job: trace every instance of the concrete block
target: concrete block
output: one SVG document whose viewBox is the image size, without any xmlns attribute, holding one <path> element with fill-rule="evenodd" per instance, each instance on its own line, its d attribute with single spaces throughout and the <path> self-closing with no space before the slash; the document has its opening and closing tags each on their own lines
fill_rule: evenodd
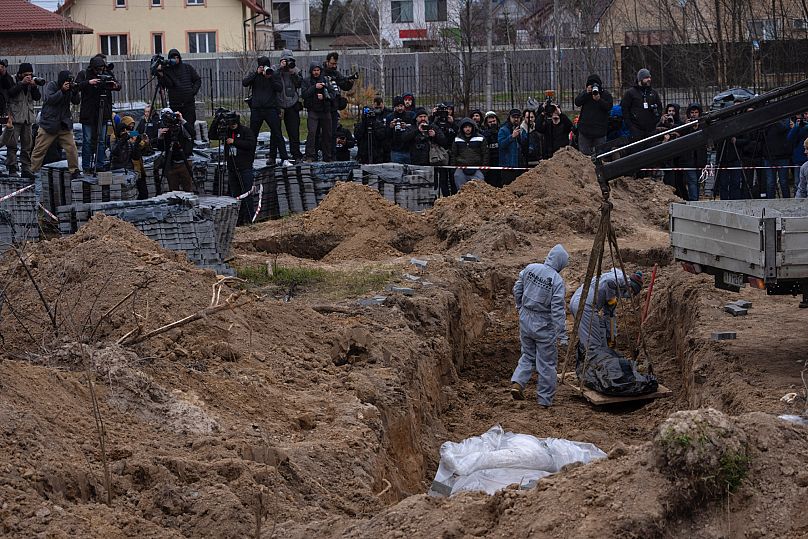
<svg viewBox="0 0 808 539">
<path fill-rule="evenodd" d="M 740 316 L 744 316 L 748 314 L 748 310 L 740 307 L 733 303 L 725 305 L 724 311 L 730 314 L 735 317 Z"/>
<path fill-rule="evenodd" d="M 360 306 L 369 306 L 382 305 L 387 298 L 386 296 L 375 296 L 371 298 L 364 298 L 357 301 Z"/>
<path fill-rule="evenodd" d="M 98 172 L 97 175 L 98 185 L 105 186 L 109 186 L 113 184 L 113 176 L 112 172 Z"/>
<path fill-rule="evenodd" d="M 743 309 L 750 309 L 752 306 L 752 302 L 747 300 L 738 300 L 734 302 L 734 304 Z"/>
<path fill-rule="evenodd" d="M 736 339 L 736 332 L 726 331 L 724 332 L 713 332 L 711 336 L 712 340 L 716 341 L 727 340 L 732 340 Z"/>
<path fill-rule="evenodd" d="M 406 296 L 413 296 L 415 292 L 414 288 L 405 287 L 401 287 L 390 285 L 385 289 L 394 293 L 400 293 Z"/>
<path fill-rule="evenodd" d="M 416 266 L 419 270 L 424 271 L 426 268 L 428 263 L 427 261 L 414 258 L 411 258 L 410 263 Z"/>
<path fill-rule="evenodd" d="M 409 274 L 410 273 L 405 273 L 403 276 L 406 280 L 415 281 L 415 282 L 420 281 L 421 277 Z"/>
<path fill-rule="evenodd" d="M 461 260 L 463 261 L 472 262 L 479 262 L 480 260 L 479 256 L 471 254 L 465 254 L 461 256 Z"/>
</svg>

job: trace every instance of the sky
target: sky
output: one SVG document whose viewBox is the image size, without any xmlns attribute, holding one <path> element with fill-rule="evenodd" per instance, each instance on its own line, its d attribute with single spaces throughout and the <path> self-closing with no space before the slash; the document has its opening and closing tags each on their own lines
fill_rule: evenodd
<svg viewBox="0 0 808 539">
<path fill-rule="evenodd" d="M 56 0 L 32 0 L 32 3 L 39 6 L 54 12 L 57 7 L 58 1 Z"/>
</svg>

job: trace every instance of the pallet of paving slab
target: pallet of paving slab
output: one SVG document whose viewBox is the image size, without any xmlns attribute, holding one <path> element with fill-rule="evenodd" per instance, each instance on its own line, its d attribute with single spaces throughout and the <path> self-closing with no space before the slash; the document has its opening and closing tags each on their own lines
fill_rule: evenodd
<svg viewBox="0 0 808 539">
<path fill-rule="evenodd" d="M 669 397 L 673 395 L 673 391 L 660 383 L 656 392 L 641 395 L 625 396 L 609 395 L 601 393 L 589 388 L 584 387 L 582 392 L 577 382 L 577 377 L 568 375 L 563 381 L 558 374 L 559 382 L 564 383 L 580 394 L 593 405 L 597 406 L 622 403 L 635 401 L 650 400 Z"/>
</svg>

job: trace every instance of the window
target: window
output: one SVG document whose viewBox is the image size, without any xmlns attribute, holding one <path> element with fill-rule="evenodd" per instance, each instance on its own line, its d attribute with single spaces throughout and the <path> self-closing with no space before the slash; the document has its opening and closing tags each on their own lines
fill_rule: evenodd
<svg viewBox="0 0 808 539">
<path fill-rule="evenodd" d="M 792 24 L 792 28 L 796 30 L 808 30 L 808 20 L 802 19 L 794 19 Z"/>
<path fill-rule="evenodd" d="M 768 19 L 762 20 L 753 20 L 747 22 L 748 39 L 765 40 L 773 40 L 778 38 L 778 35 L 782 35 L 782 27 L 780 20 Z"/>
<path fill-rule="evenodd" d="M 152 38 L 153 54 L 158 54 L 163 55 L 163 33 L 152 33 Z"/>
<path fill-rule="evenodd" d="M 425 20 L 428 22 L 447 21 L 447 4 L 446 0 L 425 0 Z"/>
<path fill-rule="evenodd" d="M 272 4 L 273 8 L 273 22 L 277 24 L 288 24 L 291 22 L 290 9 L 290 2 L 278 2 Z"/>
<path fill-rule="evenodd" d="M 413 14 L 413 0 L 393 0 L 391 3 L 391 22 L 396 23 L 408 23 L 414 21 Z"/>
<path fill-rule="evenodd" d="M 115 8 L 126 8 L 127 6 L 127 0 L 114 0 L 115 4 Z"/>
<path fill-rule="evenodd" d="M 189 42 L 188 51 L 190 53 L 209 53 L 216 52 L 216 32 L 189 32 L 188 35 Z"/>
<path fill-rule="evenodd" d="M 127 35 L 100 35 L 101 47 L 101 53 L 107 55 L 124 55 L 128 54 L 128 50 Z"/>
<path fill-rule="evenodd" d="M 197 5 L 203 5 L 205 4 L 205 0 L 186 0 L 186 5 L 190 6 Z"/>
<path fill-rule="evenodd" d="M 151 2 L 150 2 L 152 7 L 162 7 L 162 0 L 151 0 Z"/>
</svg>

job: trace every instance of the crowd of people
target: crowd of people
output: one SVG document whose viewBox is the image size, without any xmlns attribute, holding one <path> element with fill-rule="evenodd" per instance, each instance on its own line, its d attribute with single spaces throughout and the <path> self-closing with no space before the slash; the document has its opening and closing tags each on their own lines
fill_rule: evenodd
<svg viewBox="0 0 808 539">
<path fill-rule="evenodd" d="M 299 162 L 349 160 L 355 147 L 357 161 L 368 164 L 390 162 L 434 167 L 442 196 L 454 195 L 466 182 L 478 178 L 498 187 L 509 184 L 521 171 L 553 156 L 561 147 L 572 146 L 588 156 L 601 149 L 657 135 L 660 143 L 699 128 L 686 123 L 700 118 L 704 111 L 696 102 L 683 109 L 675 102 L 664 106 L 647 69 L 638 71 L 636 81 L 617 104 L 598 75 L 591 75 L 573 103 L 580 110 L 574 122 L 551 97 L 522 109 L 512 109 L 502 118 L 494 111 L 470 110 L 467 117 L 458 117 L 451 101 L 428 107 L 419 106 L 413 93 L 394 96 L 390 109 L 381 96 L 362 109 L 353 131 L 340 123 L 340 112 L 347 107 L 346 92 L 351 91 L 358 74 L 346 76 L 339 71 L 339 54 L 331 51 L 322 64 L 312 63 L 304 75 L 290 50 L 284 50 L 276 66 L 264 55 L 241 83 L 250 90 L 248 136 L 221 136 L 226 156 L 237 156 L 238 181 L 231 179 L 231 190 L 235 196 L 252 188 L 252 173 L 246 172 L 245 155 L 255 155 L 255 144 L 265 122 L 270 130 L 269 164 Z M 173 48 L 166 58 L 152 57 L 152 72 L 167 97 L 168 108 L 147 112 L 141 123 L 123 122 L 113 112 L 114 94 L 122 88 L 104 54 L 96 54 L 76 76 L 63 70 L 54 82 L 35 77 L 31 63 L 21 63 L 13 76 L 6 60 L 0 60 L 0 116 L 3 120 L 0 146 L 7 146 L 7 172 L 32 178 L 58 144 L 63 150 L 74 179 L 121 166 L 139 171 L 139 196 L 148 197 L 141 157 L 155 150 L 165 150 L 160 177 L 166 176 L 170 188 L 191 189 L 189 160 L 197 134 L 195 100 L 202 83 L 198 72 Z M 775 122 L 764 129 L 719 141 L 715 144 L 716 194 L 723 199 L 808 196 L 808 166 L 803 174 L 795 170 L 792 193 L 790 171 L 806 163 L 807 113 L 796 118 Z M 708 148 L 699 148 L 660 164 L 661 176 L 683 199 L 697 200 L 702 170 L 708 165 Z M 81 167 L 72 130 L 71 106 L 80 105 Z M 301 114 L 305 108 L 308 134 L 303 144 L 300 135 Z M 252 149 L 238 148 L 249 139 Z M 41 102 L 42 109 L 38 117 L 34 105 Z M 225 130 L 220 124 L 210 130 Z M 282 128 L 286 127 L 288 149 Z"/>
</svg>

